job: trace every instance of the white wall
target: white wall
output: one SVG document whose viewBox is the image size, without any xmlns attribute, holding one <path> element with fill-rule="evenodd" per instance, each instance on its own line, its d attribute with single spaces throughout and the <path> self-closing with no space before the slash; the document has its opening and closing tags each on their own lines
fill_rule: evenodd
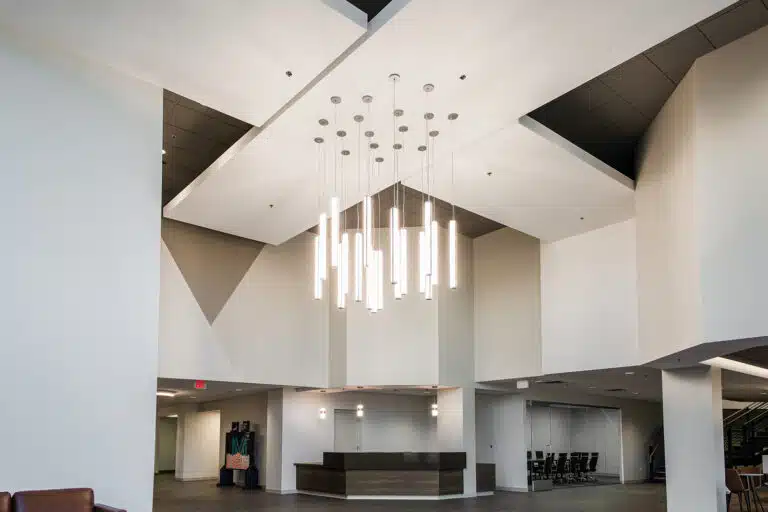
<svg viewBox="0 0 768 512">
<path fill-rule="evenodd" d="M 185 378 L 287 385 L 325 387 L 328 382 L 328 304 L 324 301 L 314 301 L 312 297 L 313 255 L 312 236 L 305 233 L 279 246 L 265 246 L 259 254 L 211 326 L 206 319 L 167 248 L 163 247 L 161 282 L 159 376 L 169 378 Z"/>
<path fill-rule="evenodd" d="M 0 97 L 5 98 L 0 119 L 0 165 L 4 181 L 0 196 L 4 249 L 0 253 L 0 277 L 4 291 L 0 300 L 0 360 L 5 362 L 0 381 L 5 390 L 1 405 L 6 412 L 0 425 L 0 479 L 4 490 L 74 487 L 93 487 L 98 501 L 136 512 L 150 511 L 152 506 L 158 313 L 162 115 L 162 89 L 59 55 L 54 51 L 11 40 L 7 32 L 0 35 Z M 56 435 L 37 436 L 33 446 L 24 439 L 38 425 L 52 426 Z"/>
<path fill-rule="evenodd" d="M 184 413 L 179 416 L 179 429 L 184 431 L 176 436 L 181 442 L 176 444 L 182 453 L 177 452 L 177 463 L 176 478 L 180 480 L 197 480 L 218 478 L 221 463 L 220 458 L 220 431 L 221 423 L 219 411 L 205 411 Z"/>
<path fill-rule="evenodd" d="M 280 456 L 273 459 L 271 446 L 267 465 L 268 471 L 277 469 L 277 458 L 280 459 L 280 476 L 267 475 L 268 488 L 285 492 L 295 490 L 295 462 L 321 462 L 323 451 L 334 451 L 334 411 L 338 409 L 353 410 L 361 403 L 365 406 L 365 415 L 362 421 L 362 451 L 435 451 L 437 446 L 436 419 L 430 416 L 430 404 L 435 400 L 426 396 L 351 392 L 337 393 L 299 392 L 286 388 L 279 392 L 270 392 L 268 416 L 278 422 L 278 415 L 282 426 Z M 326 419 L 319 419 L 319 410 L 323 406 L 328 412 Z M 272 434 L 268 433 L 268 438 L 272 440 Z M 268 426 L 272 430 L 272 421 Z M 279 409 L 280 413 L 273 415 Z"/>
<path fill-rule="evenodd" d="M 702 343 L 767 336 L 768 327 L 763 298 L 768 281 L 768 271 L 764 263 L 768 254 L 768 236 L 764 228 L 768 214 L 762 191 L 768 187 L 768 177 L 764 171 L 768 162 L 765 119 L 768 112 L 768 72 L 764 65 L 768 44 L 768 29 L 763 28 L 698 60 L 677 88 L 649 129 L 640 158 L 636 197 L 638 241 L 638 271 L 641 351 L 646 359 L 654 359 Z"/>
<path fill-rule="evenodd" d="M 542 370 L 544 374 L 635 365 L 638 358 L 637 325 L 637 280 L 635 220 L 630 220 L 552 243 L 541 244 L 541 300 Z"/>
<path fill-rule="evenodd" d="M 442 256 L 439 269 L 444 280 L 440 285 L 438 297 L 439 333 L 439 384 L 445 386 L 472 386 L 474 382 L 474 290 L 473 267 L 473 241 L 461 235 L 457 235 L 457 288 L 449 289 L 447 280 L 449 264 L 448 230 L 441 230 L 440 237 Z"/>
<path fill-rule="evenodd" d="M 439 355 L 438 348 L 438 300 L 427 301 L 418 292 L 417 270 L 418 254 L 418 230 L 409 228 L 409 292 L 402 300 L 395 300 L 390 286 L 385 286 L 384 297 L 384 308 L 375 314 L 370 313 L 362 304 L 350 303 L 346 313 L 347 324 L 346 343 L 347 385 L 432 385 L 438 382 Z M 374 230 L 381 247 L 388 247 L 388 229 Z M 389 251 L 385 250 L 385 275 L 389 275 Z"/>
<path fill-rule="evenodd" d="M 156 437 L 155 441 L 156 445 L 155 454 L 155 472 L 168 471 L 174 471 L 176 459 L 176 443 L 177 421 L 175 418 L 157 418 L 156 423 Z"/>
<path fill-rule="evenodd" d="M 699 208 L 697 248 L 702 266 L 701 282 L 703 338 L 704 342 L 768 336 L 765 291 L 768 287 L 768 230 L 768 203 L 764 194 L 768 187 L 768 123 L 768 67 L 765 62 L 768 51 L 768 28 L 764 28 L 698 60 L 695 65 L 696 199 Z"/>
<path fill-rule="evenodd" d="M 698 304 L 700 300 L 700 258 L 696 251 L 696 164 L 694 144 L 694 124 L 693 79 L 690 71 L 673 93 L 649 128 L 638 157 L 638 176 L 636 182 L 636 212 L 639 320 L 639 347 L 644 360 L 651 360 L 673 353 L 700 342 L 698 323 Z"/>
<path fill-rule="evenodd" d="M 508 228 L 504 228 L 474 239 L 473 244 L 475 369 L 476 381 L 485 381 L 539 375 L 541 371 L 541 310 L 540 287 L 540 244 L 537 239 Z"/>
</svg>

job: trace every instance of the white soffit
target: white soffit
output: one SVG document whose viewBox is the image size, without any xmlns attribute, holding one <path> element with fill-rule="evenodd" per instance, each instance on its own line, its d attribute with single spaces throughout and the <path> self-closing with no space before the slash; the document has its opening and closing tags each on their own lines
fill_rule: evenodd
<svg viewBox="0 0 768 512">
<path fill-rule="evenodd" d="M 321 72 L 329 64 L 366 32 L 366 15 L 344 0 L 73 0 L 61 1 L 39 0 L 0 0 L 0 25 L 6 30 L 44 42 L 167 89 L 259 127 Z"/>
<path fill-rule="evenodd" d="M 399 72 L 398 105 L 407 111 L 401 122 L 409 126 L 401 174 L 418 174 L 419 163 L 414 148 L 424 140 L 423 113 L 428 109 L 438 116 L 432 126 L 442 132 L 437 142 L 438 176 L 448 175 L 446 152 L 450 136 L 445 116 L 454 111 L 461 114 L 454 134 L 459 157 L 456 201 L 459 205 L 540 238 L 554 240 L 623 220 L 632 215 L 632 191 L 625 181 L 618 180 L 558 144 L 519 124 L 521 116 L 728 5 L 730 0 L 585 0 L 578 2 L 536 2 L 517 0 L 394 1 L 399 9 L 386 23 L 230 160 L 213 165 L 165 208 L 166 217 L 277 245 L 315 224 L 319 210 L 315 136 L 324 136 L 329 150 L 333 148 L 334 130 L 320 130 L 318 118 L 333 119 L 332 94 L 344 98 L 338 112 L 339 126 L 348 132 L 347 146 L 354 154 L 347 158 L 345 207 L 360 201 L 367 186 L 358 191 L 356 164 L 357 130 L 351 119 L 355 113 L 368 114 L 359 100 L 362 94 L 374 95 L 373 111 L 363 128 L 375 130 L 385 158 L 382 174 L 372 180 L 372 193 L 392 184 L 392 133 L 390 73 Z M 426 106 L 421 86 L 429 81 L 437 86 Z M 450 201 L 450 194 L 444 190 L 435 195 Z M 496 172 L 497 180 L 486 179 L 488 171 Z M 419 179 L 407 183 L 419 189 Z"/>
</svg>

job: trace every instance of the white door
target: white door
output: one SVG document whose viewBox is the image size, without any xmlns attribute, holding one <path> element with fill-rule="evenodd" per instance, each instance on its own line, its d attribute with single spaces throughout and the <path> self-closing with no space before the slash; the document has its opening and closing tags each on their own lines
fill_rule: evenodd
<svg viewBox="0 0 768 512">
<path fill-rule="evenodd" d="M 356 411 L 338 409 L 334 411 L 334 451 L 339 452 L 357 452 L 362 450 L 362 436 L 361 421 L 356 416 Z"/>
</svg>

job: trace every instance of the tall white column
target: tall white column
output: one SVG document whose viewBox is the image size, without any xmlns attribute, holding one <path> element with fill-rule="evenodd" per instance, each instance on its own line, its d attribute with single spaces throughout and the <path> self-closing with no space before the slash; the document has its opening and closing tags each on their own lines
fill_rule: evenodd
<svg viewBox="0 0 768 512">
<path fill-rule="evenodd" d="M 176 469 L 175 476 L 177 480 L 187 481 L 217 478 L 223 457 L 220 453 L 220 411 L 199 412 L 191 410 L 179 413 L 177 422 Z"/>
<path fill-rule="evenodd" d="M 0 161 L 3 183 L 0 194 L 3 241 L 0 257 L 0 351 L 3 418 L 0 422 L 0 480 L 3 491 L 75 487 L 93 487 L 97 501 L 136 512 L 152 511 L 158 353 L 163 96 L 161 88 L 62 53 L 58 48 L 42 48 L 43 42 L 16 41 L 10 31 L 0 29 L 0 95 L 3 99 L 0 120 Z M 35 436 L 34 444 L 24 438 L 40 424 L 56 434 Z"/>
<path fill-rule="evenodd" d="M 282 441 L 283 419 L 283 389 L 268 391 L 267 412 L 266 441 L 266 466 L 264 478 L 265 483 L 265 487 L 268 492 L 281 492 L 282 488 L 282 470 L 283 446 Z"/>
<path fill-rule="evenodd" d="M 476 495 L 476 478 L 475 389 L 467 387 L 442 390 L 438 390 L 438 402 L 439 412 L 437 424 L 438 442 L 439 451 L 453 451 L 466 452 L 467 467 L 464 471 L 464 496 L 472 496 Z"/>
<path fill-rule="evenodd" d="M 667 511 L 672 512 L 725 512 L 725 489 L 721 370 L 717 368 L 695 368 L 662 372 L 665 456 L 666 462 Z"/>
</svg>

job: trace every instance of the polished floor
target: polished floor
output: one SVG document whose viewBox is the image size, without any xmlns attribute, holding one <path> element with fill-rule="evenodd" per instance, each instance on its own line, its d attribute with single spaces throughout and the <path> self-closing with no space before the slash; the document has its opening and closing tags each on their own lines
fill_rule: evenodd
<svg viewBox="0 0 768 512">
<path fill-rule="evenodd" d="M 272 512 L 331 511 L 415 512 L 428 511 L 457 512 L 666 512 L 665 487 L 660 484 L 611 485 L 567 488 L 537 493 L 518 493 L 498 492 L 494 495 L 475 499 L 413 502 L 395 501 L 350 501 L 298 495 L 278 495 L 261 492 L 252 492 L 234 488 L 220 489 L 211 481 L 179 483 L 174 480 L 173 475 L 164 475 L 156 478 L 155 487 L 154 512 L 248 512 L 255 510 Z M 763 488 L 760 494 L 768 512 L 768 489 Z M 738 500 L 734 499 L 730 511 L 739 511 Z M 747 510 L 745 502 L 743 510 Z"/>
<path fill-rule="evenodd" d="M 213 481 L 178 483 L 170 476 L 157 477 L 155 491 L 154 512 L 243 512 L 255 510 L 272 512 L 317 511 L 347 511 L 414 512 L 421 511 L 474 512 L 666 512 L 664 485 L 652 484 L 578 487 L 538 493 L 512 493 L 500 492 L 492 496 L 463 500 L 426 501 L 418 502 L 390 501 L 349 501 L 298 495 L 277 495 L 260 492 L 244 491 L 236 488 L 218 489 Z"/>
</svg>

